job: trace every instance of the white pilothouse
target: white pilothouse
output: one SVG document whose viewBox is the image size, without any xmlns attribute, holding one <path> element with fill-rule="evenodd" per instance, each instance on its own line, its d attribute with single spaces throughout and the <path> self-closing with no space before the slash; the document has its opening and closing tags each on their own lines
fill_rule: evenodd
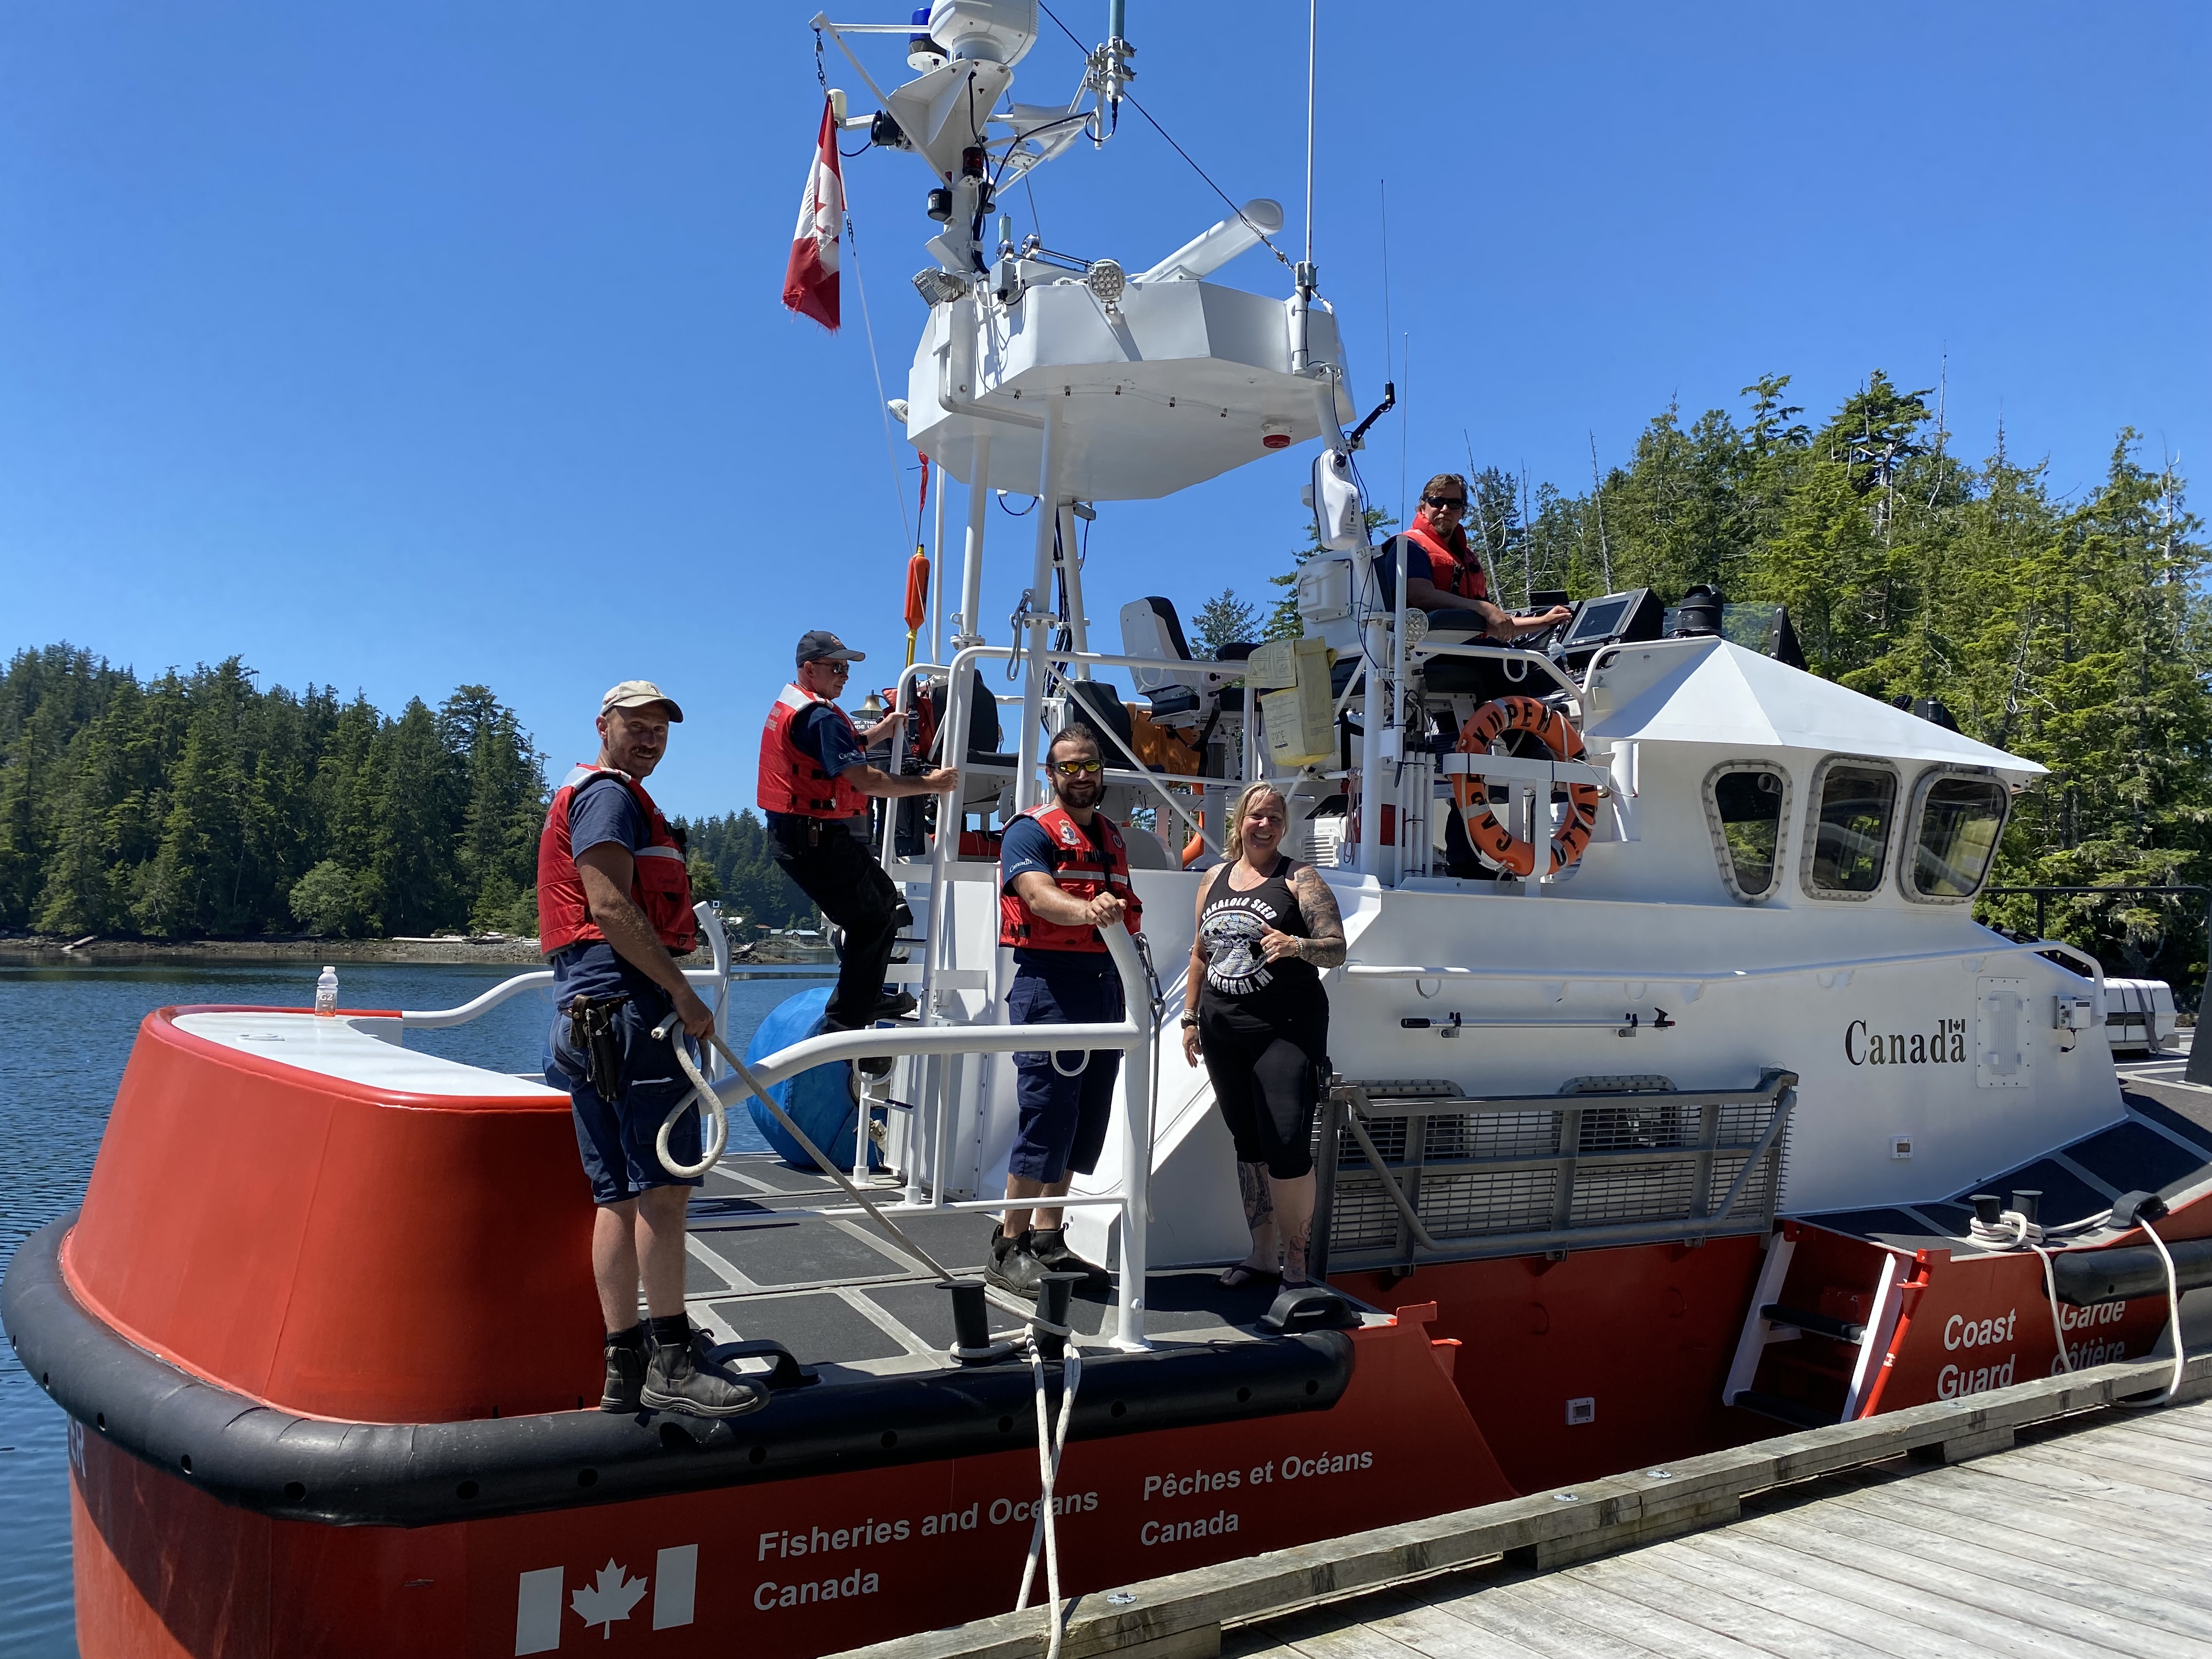
<svg viewBox="0 0 2212 1659">
<path fill-rule="evenodd" d="M 1039 746 L 1051 728 L 1080 717 L 1106 731 L 1113 815 L 1150 817 L 1138 875 L 1155 963 L 1183 960 L 1198 879 L 1234 790 L 1257 776 L 1279 781 L 1292 803 L 1291 853 L 1323 866 L 1347 921 L 1350 961 L 1327 975 L 1339 1077 L 1450 1083 L 1468 1097 L 1752 1089 L 1767 1073 L 1795 1073 L 1795 1093 L 1770 1124 L 1778 1174 L 1758 1211 L 1858 1209 L 1940 1196 L 2121 1119 L 2096 963 L 2062 944 L 2010 942 L 1971 918 L 2014 796 L 2044 769 L 1808 673 L 1735 638 L 1789 651 L 1777 606 L 1662 605 L 1643 592 L 1586 600 L 1555 635 L 1507 648 L 1386 603 L 1366 532 L 1343 343 L 1309 257 L 1279 299 L 1228 287 L 1217 273 L 1283 224 L 1275 203 L 1255 201 L 1169 253 L 1077 268 L 1006 232 L 988 246 L 994 186 L 1098 132 L 1128 67 L 1117 17 L 1073 106 L 967 119 L 1006 99 L 1038 24 L 1034 6 L 945 0 L 928 16 L 943 61 L 884 100 L 902 144 L 940 179 L 930 210 L 945 226 L 915 285 L 932 307 L 899 409 L 912 444 L 968 489 L 969 512 L 948 658 L 910 669 L 901 694 L 936 687 L 969 836 L 884 830 L 884 857 L 924 923 L 926 962 L 907 969 L 931 1026 L 997 1023 L 1010 970 L 999 947 L 990 822 L 1037 801 Z M 1163 496 L 1318 438 L 1304 491 L 1323 551 L 1300 572 L 1297 605 L 1309 649 L 1210 663 L 1189 659 L 1172 603 L 1155 598 L 1123 607 L 1117 651 L 1102 650 L 1086 610 L 1076 526 L 1109 501 Z M 1150 1267 L 1232 1260 L 1244 1249 L 1233 1163 L 1206 1082 L 1167 1042 L 1128 1084 L 1158 1090 L 1087 1188 L 1121 1192 L 1128 1148 L 1150 1146 Z M 890 1154 L 919 1201 L 979 1200 L 998 1189 L 1014 1125 L 1012 1069 L 981 1058 L 908 1061 L 887 1093 L 922 1109 L 890 1114 Z M 980 602 L 992 491 L 1036 496 L 1015 647 L 984 644 Z M 1522 874 L 1477 852 L 1449 821 L 1467 805 L 1541 854 L 1576 811 L 1575 790 L 1596 801 L 1587 846 Z M 1484 704 L 1531 696 L 1579 732 L 1583 754 L 1461 742 Z M 1575 1231 L 1542 1205 L 1495 1193 L 1463 1220 L 1462 1249 Z M 1693 1196 L 1662 1183 L 1598 1204 L 1606 1226 L 1697 1218 Z M 1198 777 L 1144 765 L 1132 744 L 1131 714 L 1202 757 Z M 1115 1206 L 1076 1210 L 1073 1237 L 1119 1261 Z"/>
</svg>

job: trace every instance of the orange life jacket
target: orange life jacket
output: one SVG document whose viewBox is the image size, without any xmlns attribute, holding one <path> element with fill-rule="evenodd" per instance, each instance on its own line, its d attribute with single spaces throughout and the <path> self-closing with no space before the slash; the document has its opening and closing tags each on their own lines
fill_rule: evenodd
<svg viewBox="0 0 2212 1659">
<path fill-rule="evenodd" d="M 1109 890 L 1125 901 L 1124 924 L 1133 936 L 1140 927 L 1141 903 L 1130 885 L 1126 845 L 1116 826 L 1102 813 L 1093 813 L 1093 826 L 1102 832 L 1096 841 L 1060 805 L 1031 808 L 1028 813 L 1044 829 L 1051 846 L 1051 874 L 1063 892 L 1085 901 Z M 1000 945 L 1018 947 L 1102 954 L 1108 949 L 1097 927 L 1088 925 L 1075 927 L 1049 921 L 1036 915 L 1018 895 L 1002 890 L 1000 900 Z"/>
<path fill-rule="evenodd" d="M 605 933 L 592 921 L 572 852 L 570 814 L 574 796 L 599 778 L 612 778 L 628 790 L 648 825 L 648 844 L 635 849 L 630 896 L 652 926 L 658 939 L 672 953 L 681 954 L 696 948 L 697 935 L 684 849 L 639 781 L 616 769 L 579 763 L 554 793 L 541 836 L 537 871 L 540 952 L 547 956 L 579 941 L 605 939 Z"/>
<path fill-rule="evenodd" d="M 845 712 L 828 699 L 815 697 L 794 684 L 787 684 L 772 707 L 763 727 L 757 771 L 757 801 L 762 810 L 811 817 L 843 819 L 865 812 L 868 797 L 842 777 L 824 772 L 813 756 L 802 750 L 791 737 L 792 722 L 799 713 L 816 705 L 830 708 L 859 744 L 858 733 Z"/>
<path fill-rule="evenodd" d="M 1480 561 L 1474 555 L 1462 529 L 1455 528 L 1448 540 L 1438 533 L 1424 512 L 1419 514 L 1403 533 L 1429 556 L 1431 583 L 1441 591 L 1463 599 L 1487 600 L 1487 584 Z"/>
</svg>

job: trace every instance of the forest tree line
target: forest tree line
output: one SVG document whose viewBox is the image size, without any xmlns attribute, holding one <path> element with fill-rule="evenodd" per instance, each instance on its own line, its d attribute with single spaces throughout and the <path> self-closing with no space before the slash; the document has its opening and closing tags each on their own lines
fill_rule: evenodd
<svg viewBox="0 0 2212 1659">
<path fill-rule="evenodd" d="M 1768 375 L 1746 388 L 1741 411 L 1655 416 L 1626 459 L 1578 493 L 1492 467 L 1475 474 L 1468 528 L 1504 604 L 1549 588 L 1579 596 L 1649 586 L 1671 604 L 1698 583 L 1738 600 L 1786 603 L 1812 670 L 1884 701 L 1938 699 L 1966 733 L 2051 769 L 2015 807 L 1995 884 L 2179 885 L 2212 881 L 2212 617 L 2201 589 L 2209 556 L 2175 468 L 2147 465 L 2133 432 L 2119 434 L 2099 483 L 2069 496 L 2054 489 L 2045 462 L 2016 455 L 2002 431 L 1980 462 L 1962 459 L 1924 389 L 1906 392 L 1877 373 L 1817 427 L 1788 400 L 1789 378 Z M 414 700 L 395 718 L 330 690 L 260 691 L 239 660 L 147 680 L 62 644 L 17 654 L 0 678 L 0 927 L 64 934 L 135 933 L 154 937 L 534 930 L 534 855 L 547 788 L 543 757 L 488 689 L 463 686 L 435 709 Z M 2118 897 L 2052 902 L 2051 931 L 2095 951 L 2113 969 L 2197 984 L 2206 962 L 2200 897 Z M 764 926 L 809 925 L 813 911 L 768 859 L 760 821 L 750 810 L 688 823 L 699 891 Z M 1289 596 L 1267 616 L 1224 591 L 1193 618 L 1197 648 L 1298 629 Z M 1984 901 L 1984 917 L 2024 933 L 2031 901 Z"/>
<path fill-rule="evenodd" d="M 17 653 L 0 675 L 0 927 L 70 937 L 129 934 L 156 939 L 416 935 L 462 931 L 534 936 L 537 846 L 549 796 L 544 761 L 510 709 L 483 686 L 462 686 L 434 709 L 417 698 L 391 717 L 359 696 L 343 702 L 332 687 L 262 690 L 240 659 L 143 681 L 85 649 L 60 644 Z M 766 857 L 759 820 L 747 813 L 690 824 L 695 887 L 749 921 L 778 927 L 811 924 L 815 911 Z"/>
</svg>

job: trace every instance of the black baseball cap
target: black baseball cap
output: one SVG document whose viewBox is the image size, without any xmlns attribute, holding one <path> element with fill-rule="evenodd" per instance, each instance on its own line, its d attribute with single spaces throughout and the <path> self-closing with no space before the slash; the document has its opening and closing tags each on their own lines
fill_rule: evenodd
<svg viewBox="0 0 2212 1659">
<path fill-rule="evenodd" d="M 802 635 L 796 648 L 796 661 L 799 665 L 812 661 L 839 661 L 857 662 L 865 660 L 865 653 L 848 648 L 837 635 L 829 630 L 811 630 Z"/>
</svg>

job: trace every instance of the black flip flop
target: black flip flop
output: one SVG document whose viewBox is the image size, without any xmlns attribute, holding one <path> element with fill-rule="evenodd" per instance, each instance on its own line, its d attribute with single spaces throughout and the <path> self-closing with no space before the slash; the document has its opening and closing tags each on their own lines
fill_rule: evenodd
<svg viewBox="0 0 2212 1659">
<path fill-rule="evenodd" d="M 1249 1267 L 1240 1263 L 1224 1271 L 1217 1279 L 1217 1285 L 1224 1288 L 1240 1288 L 1255 1282 L 1274 1282 L 1279 1279 L 1279 1274 L 1273 1271 Z"/>
</svg>

